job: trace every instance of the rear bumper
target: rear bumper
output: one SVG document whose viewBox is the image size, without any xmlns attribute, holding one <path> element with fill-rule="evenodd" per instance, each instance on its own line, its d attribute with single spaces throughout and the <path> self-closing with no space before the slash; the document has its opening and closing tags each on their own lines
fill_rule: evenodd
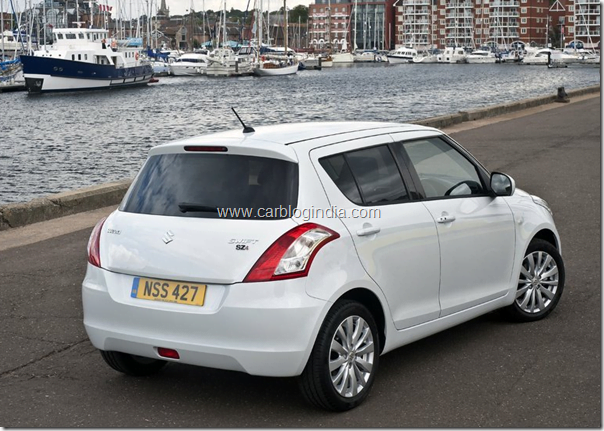
<svg viewBox="0 0 604 431">
<path fill-rule="evenodd" d="M 307 296 L 305 289 L 305 279 L 284 280 L 278 282 L 237 284 L 226 286 L 208 285 L 205 305 L 201 307 L 143 300 L 129 297 L 133 277 L 102 270 L 89 264 L 82 288 L 85 327 L 92 344 L 100 350 L 115 351 L 162 359 L 157 352 L 158 346 L 178 350 L 181 359 L 168 361 L 244 372 L 255 375 L 270 376 L 294 376 L 302 373 L 320 325 L 329 307 L 328 302 Z"/>
</svg>

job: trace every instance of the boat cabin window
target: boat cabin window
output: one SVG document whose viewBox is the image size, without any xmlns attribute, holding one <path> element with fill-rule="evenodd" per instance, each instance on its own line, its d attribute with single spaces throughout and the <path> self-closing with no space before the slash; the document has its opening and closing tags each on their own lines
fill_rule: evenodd
<svg viewBox="0 0 604 431">
<path fill-rule="evenodd" d="M 63 34 L 59 33 L 60 34 L 55 34 L 55 37 L 59 39 L 63 39 Z"/>
<path fill-rule="evenodd" d="M 75 60 L 75 54 L 72 54 L 72 60 Z"/>
<path fill-rule="evenodd" d="M 84 35 L 83 33 L 79 33 L 78 36 L 79 39 L 84 39 Z"/>
<path fill-rule="evenodd" d="M 68 39 L 76 39 L 76 35 L 74 34 L 65 34 L 65 38 Z"/>
<path fill-rule="evenodd" d="M 81 60 L 81 54 L 78 54 L 78 60 Z"/>
</svg>

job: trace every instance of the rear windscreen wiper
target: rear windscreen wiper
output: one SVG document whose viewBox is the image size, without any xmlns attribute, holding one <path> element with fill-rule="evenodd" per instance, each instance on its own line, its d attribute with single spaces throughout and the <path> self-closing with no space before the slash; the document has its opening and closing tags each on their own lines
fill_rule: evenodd
<svg viewBox="0 0 604 431">
<path fill-rule="evenodd" d="M 183 202 L 178 204 L 180 211 L 184 213 L 189 212 L 218 212 L 218 211 L 217 207 L 208 206 L 194 203 L 192 203 Z"/>
</svg>

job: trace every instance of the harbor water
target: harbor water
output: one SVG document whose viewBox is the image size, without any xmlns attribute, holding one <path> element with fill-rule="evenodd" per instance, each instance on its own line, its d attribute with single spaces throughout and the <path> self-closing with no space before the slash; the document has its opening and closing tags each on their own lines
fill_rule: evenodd
<svg viewBox="0 0 604 431">
<path fill-rule="evenodd" d="M 0 94 L 3 106 L 0 116 L 0 205 L 27 201 L 50 194 L 134 177 L 151 147 L 168 141 L 226 129 L 241 128 L 231 110 L 233 106 L 248 125 L 254 126 L 293 122 L 324 121 L 381 121 L 404 122 L 546 95 L 554 95 L 560 85 L 569 90 L 600 84 L 600 68 L 574 67 L 551 69 L 541 66 L 493 65 L 367 64 L 335 67 L 320 71 L 308 70 L 292 76 L 256 78 L 165 77 L 147 87 L 101 92 L 29 95 L 24 92 Z"/>
</svg>

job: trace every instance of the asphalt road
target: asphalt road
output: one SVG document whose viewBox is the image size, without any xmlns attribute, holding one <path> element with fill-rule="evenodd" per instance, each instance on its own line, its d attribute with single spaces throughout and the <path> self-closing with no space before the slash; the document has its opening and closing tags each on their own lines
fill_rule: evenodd
<svg viewBox="0 0 604 431">
<path fill-rule="evenodd" d="M 365 404 L 350 412 L 334 414 L 317 410 L 303 403 L 294 379 L 262 378 L 239 373 L 171 364 L 161 375 L 145 378 L 128 378 L 108 368 L 87 339 L 82 323 L 80 285 L 86 268 L 85 248 L 90 228 L 0 252 L 0 426 L 19 427 L 357 427 L 601 427 L 601 163 L 600 99 L 593 98 L 536 114 L 456 133 L 452 135 L 489 168 L 513 175 L 519 187 L 546 199 L 552 207 L 561 236 L 567 271 L 567 286 L 558 308 L 546 320 L 529 324 L 509 324 L 495 312 L 384 355 L 374 388 Z"/>
</svg>

